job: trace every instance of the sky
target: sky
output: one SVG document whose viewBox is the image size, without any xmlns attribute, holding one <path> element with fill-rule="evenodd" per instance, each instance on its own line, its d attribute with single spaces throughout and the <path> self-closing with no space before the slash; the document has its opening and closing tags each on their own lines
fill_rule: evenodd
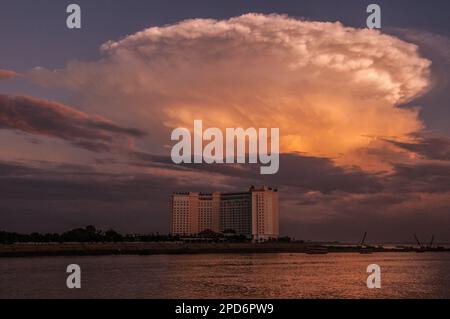
<svg viewBox="0 0 450 319">
<path fill-rule="evenodd" d="M 382 30 L 366 29 L 366 8 L 370 1 L 122 1 L 115 0 L 78 1 L 82 14 L 82 28 L 76 31 L 65 26 L 67 1 L 46 0 L 28 1 L 3 0 L 0 6 L 0 230 L 25 232 L 59 232 L 92 224 L 103 229 L 113 228 L 124 233 L 169 232 L 170 194 L 175 191 L 244 191 L 251 185 L 271 185 L 279 188 L 281 233 L 299 239 L 357 242 L 366 230 L 370 241 L 412 241 L 412 232 L 427 240 L 433 233 L 438 241 L 450 242 L 450 90 L 450 26 L 448 1 L 377 1 L 382 10 Z M 206 127 L 280 127 L 280 171 L 274 175 L 259 175 L 259 165 L 174 165 L 170 158 L 170 132 L 177 127 L 192 128 L 194 119 L 202 119 Z"/>
</svg>

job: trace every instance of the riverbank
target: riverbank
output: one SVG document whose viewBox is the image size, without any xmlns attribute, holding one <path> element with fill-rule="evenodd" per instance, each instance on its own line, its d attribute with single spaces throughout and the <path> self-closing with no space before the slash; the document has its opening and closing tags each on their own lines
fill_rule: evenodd
<svg viewBox="0 0 450 319">
<path fill-rule="evenodd" d="M 55 256 L 85 256 L 108 255 L 146 255 L 169 254 L 209 254 L 218 253 L 222 254 L 231 253 L 303 253 L 310 252 L 312 247 L 322 247 L 325 251 L 330 252 L 342 253 L 349 252 L 360 252 L 360 248 L 355 246 L 302 243 L 192 243 L 170 242 L 131 242 L 127 243 L 122 242 L 120 243 L 20 243 L 8 245 L 0 245 L 0 257 Z M 409 247 L 387 248 L 379 247 L 374 247 L 372 252 L 414 252 L 416 249 Z M 435 249 L 432 251 L 445 251 L 450 252 L 448 248 Z"/>
</svg>

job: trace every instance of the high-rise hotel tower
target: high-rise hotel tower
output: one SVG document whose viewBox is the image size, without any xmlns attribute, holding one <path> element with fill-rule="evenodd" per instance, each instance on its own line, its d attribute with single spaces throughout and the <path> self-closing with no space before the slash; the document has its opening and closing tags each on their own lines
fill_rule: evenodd
<svg viewBox="0 0 450 319">
<path fill-rule="evenodd" d="M 216 232 L 226 232 L 233 231 L 237 234 L 247 236 L 257 241 L 277 238 L 279 234 L 278 211 L 278 193 L 277 189 L 273 189 L 265 186 L 260 188 L 256 188 L 252 186 L 247 192 L 233 193 L 222 193 L 218 192 L 210 193 L 199 193 L 193 192 L 177 193 L 172 194 L 172 206 L 171 233 L 175 235 L 194 235 L 206 230 L 210 230 Z"/>
</svg>

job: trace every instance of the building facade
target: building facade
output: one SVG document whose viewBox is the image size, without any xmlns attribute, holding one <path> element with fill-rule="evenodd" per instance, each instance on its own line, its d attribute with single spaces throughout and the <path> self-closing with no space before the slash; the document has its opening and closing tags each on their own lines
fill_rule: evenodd
<svg viewBox="0 0 450 319">
<path fill-rule="evenodd" d="M 233 193 L 222 193 L 218 192 L 210 193 L 198 193 L 194 192 L 178 193 L 173 193 L 172 198 L 171 233 L 174 235 L 195 235 L 207 230 L 218 232 L 233 232 L 239 235 L 244 235 L 257 241 L 267 240 L 273 238 L 277 238 L 279 234 L 278 211 L 278 190 L 264 186 L 260 188 L 251 187 L 247 192 Z"/>
<path fill-rule="evenodd" d="M 254 189 L 251 191 L 252 197 L 252 238 L 257 241 L 266 240 L 273 238 L 277 238 L 279 234 L 279 222 L 278 199 L 278 191 L 266 187 L 259 189 Z"/>
</svg>

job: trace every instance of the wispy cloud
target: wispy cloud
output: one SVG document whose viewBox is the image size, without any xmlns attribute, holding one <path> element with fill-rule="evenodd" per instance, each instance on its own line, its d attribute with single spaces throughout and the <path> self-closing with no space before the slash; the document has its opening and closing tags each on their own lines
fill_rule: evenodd
<svg viewBox="0 0 450 319">
<path fill-rule="evenodd" d="M 17 74 L 15 71 L 3 69 L 0 69 L 0 80 L 5 79 L 9 79 L 18 76 L 18 72 Z"/>
<path fill-rule="evenodd" d="M 60 103 L 24 96 L 20 96 L 0 95 L 0 129 L 17 130 L 34 135 L 62 139 L 84 148 L 94 151 L 108 150 L 113 146 L 128 138 L 136 138 L 143 137 L 145 133 L 137 129 L 121 127 L 108 120 L 81 112 Z"/>
</svg>

